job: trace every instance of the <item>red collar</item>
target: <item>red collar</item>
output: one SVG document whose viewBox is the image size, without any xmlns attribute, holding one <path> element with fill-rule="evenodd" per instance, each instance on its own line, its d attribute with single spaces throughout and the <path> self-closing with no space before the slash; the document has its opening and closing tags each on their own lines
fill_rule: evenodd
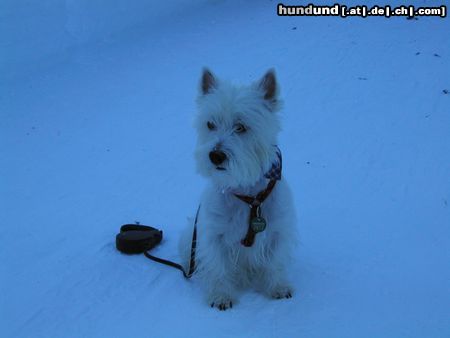
<svg viewBox="0 0 450 338">
<path fill-rule="evenodd" d="M 276 179 L 271 179 L 268 184 L 265 190 L 260 191 L 256 196 L 257 197 L 235 194 L 234 195 L 241 200 L 249 205 L 250 209 L 249 221 L 249 225 L 247 233 L 244 239 L 240 240 L 242 244 L 247 247 L 251 247 L 254 242 L 256 233 L 260 232 L 264 230 L 266 226 L 266 221 L 261 215 L 261 205 L 264 201 L 271 193 L 277 181 Z"/>
</svg>

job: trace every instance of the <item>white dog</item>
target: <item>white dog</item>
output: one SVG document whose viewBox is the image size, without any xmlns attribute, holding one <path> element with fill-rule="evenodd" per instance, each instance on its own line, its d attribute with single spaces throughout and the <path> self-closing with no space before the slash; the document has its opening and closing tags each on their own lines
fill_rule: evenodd
<svg viewBox="0 0 450 338">
<path fill-rule="evenodd" d="M 286 271 L 297 237 L 295 212 L 290 191 L 284 179 L 280 179 L 281 169 L 281 154 L 277 145 L 277 135 L 280 130 L 278 111 L 281 103 L 278 97 L 278 87 L 274 73 L 271 69 L 261 80 L 248 86 L 235 86 L 217 79 L 210 71 L 205 69 L 201 79 L 200 95 L 197 99 L 199 111 L 194 124 L 199 134 L 195 154 L 198 172 L 211 180 L 201 199 L 198 216 L 195 258 L 195 275 L 206 288 L 208 304 L 221 310 L 229 309 L 236 302 L 239 290 L 250 286 L 270 297 L 279 299 L 292 297 L 293 290 L 286 277 Z M 192 230 L 192 224 L 179 242 L 184 267 L 189 267 Z"/>
</svg>

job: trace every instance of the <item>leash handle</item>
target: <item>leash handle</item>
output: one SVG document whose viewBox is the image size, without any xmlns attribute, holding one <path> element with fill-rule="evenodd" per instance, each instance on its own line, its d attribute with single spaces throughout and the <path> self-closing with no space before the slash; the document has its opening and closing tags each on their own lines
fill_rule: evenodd
<svg viewBox="0 0 450 338">
<path fill-rule="evenodd" d="M 195 270 L 195 253 L 196 249 L 197 231 L 197 227 L 198 217 L 200 209 L 200 204 L 197 210 L 195 219 L 192 239 L 191 246 L 191 254 L 189 266 L 189 269 L 187 273 L 180 264 L 167 260 L 149 254 L 149 251 L 144 251 L 144 256 L 156 262 L 170 266 L 175 268 L 179 270 L 183 273 L 183 276 L 187 279 L 191 278 Z"/>
</svg>

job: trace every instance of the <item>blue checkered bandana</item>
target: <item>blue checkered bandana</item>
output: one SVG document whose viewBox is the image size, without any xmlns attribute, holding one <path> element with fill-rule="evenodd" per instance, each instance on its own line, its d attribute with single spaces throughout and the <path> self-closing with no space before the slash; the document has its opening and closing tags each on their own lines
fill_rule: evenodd
<svg viewBox="0 0 450 338">
<path fill-rule="evenodd" d="M 276 152 L 278 160 L 272 163 L 272 165 L 268 172 L 264 175 L 266 179 L 267 178 L 271 180 L 281 180 L 282 164 L 282 157 L 280 149 L 276 145 Z"/>
</svg>

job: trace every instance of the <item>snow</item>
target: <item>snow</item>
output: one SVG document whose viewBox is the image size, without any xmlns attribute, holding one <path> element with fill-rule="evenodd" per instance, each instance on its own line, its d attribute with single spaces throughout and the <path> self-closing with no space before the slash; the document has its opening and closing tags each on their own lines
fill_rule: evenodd
<svg viewBox="0 0 450 338">
<path fill-rule="evenodd" d="M 0 67 L 0 208 L 2 229 L 0 233 L 0 337 L 450 337 L 450 99 L 450 59 L 449 19 L 436 18 L 304 18 L 276 17 L 276 2 L 201 1 L 160 3 L 137 0 L 132 2 L 97 0 L 20 2 L 9 0 L 0 5 L 1 62 Z M 271 66 L 276 68 L 285 105 L 280 146 L 283 152 L 284 172 L 295 194 L 302 243 L 290 271 L 297 291 L 292 300 L 274 301 L 248 290 L 231 311 L 221 312 L 208 307 L 196 282 L 184 280 L 179 271 L 148 261 L 143 255 L 127 256 L 116 252 L 114 238 L 121 224 L 137 221 L 164 229 L 164 242 L 152 253 L 178 261 L 176 246 L 180 231 L 195 212 L 203 181 L 195 172 L 193 157 L 195 134 L 191 126 L 201 67 L 208 65 L 217 75 L 243 82 L 256 80 Z M 412 1 L 417 6 L 442 4 L 436 1 Z"/>
</svg>

